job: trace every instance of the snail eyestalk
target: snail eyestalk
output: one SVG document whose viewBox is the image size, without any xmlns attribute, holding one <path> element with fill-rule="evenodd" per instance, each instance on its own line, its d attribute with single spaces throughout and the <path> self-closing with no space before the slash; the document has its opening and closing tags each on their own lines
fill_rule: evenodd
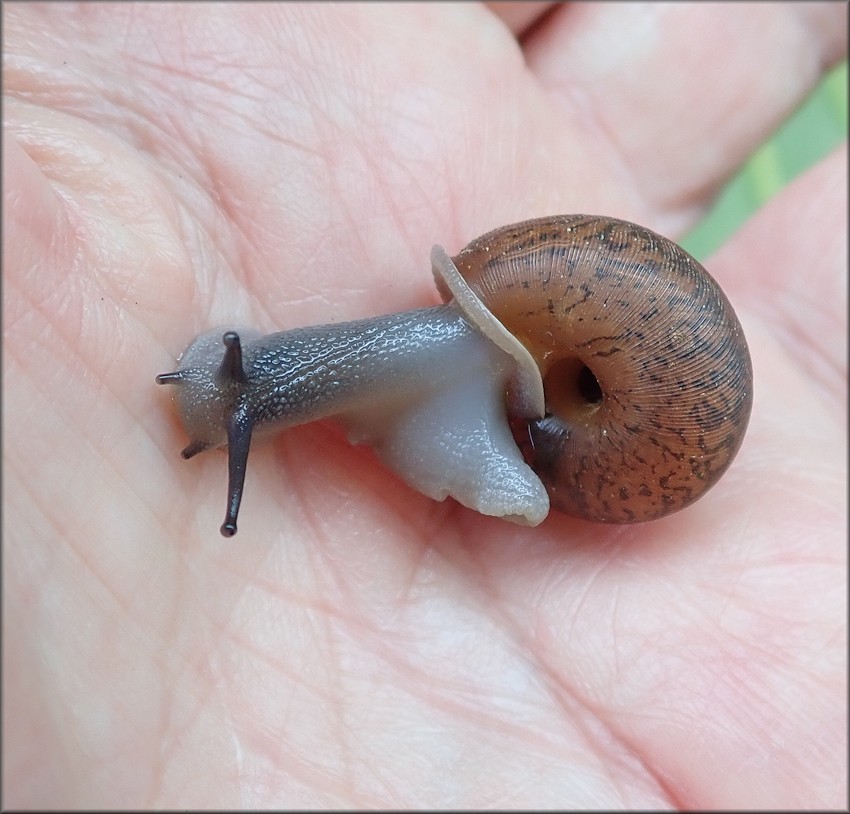
<svg viewBox="0 0 850 814">
<path fill-rule="evenodd" d="M 236 411 L 227 425 L 228 451 L 228 472 L 229 476 L 228 491 L 228 502 L 225 520 L 220 529 L 222 536 L 231 537 L 237 533 L 237 519 L 242 497 L 253 428 L 253 422 L 244 408 Z"/>
<path fill-rule="evenodd" d="M 243 366 L 241 341 L 237 332 L 229 331 L 223 335 L 223 340 L 226 350 L 220 367 L 216 375 L 216 382 L 223 387 L 229 384 L 243 384 L 248 381 Z"/>
</svg>

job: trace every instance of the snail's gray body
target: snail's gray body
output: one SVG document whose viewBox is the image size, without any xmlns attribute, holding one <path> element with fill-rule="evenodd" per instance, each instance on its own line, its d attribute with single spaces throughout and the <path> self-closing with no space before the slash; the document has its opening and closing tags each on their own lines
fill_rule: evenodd
<svg viewBox="0 0 850 814">
<path fill-rule="evenodd" d="M 254 432 L 277 430 L 333 416 L 344 426 L 352 443 L 369 443 L 383 460 L 417 490 L 439 501 L 449 496 L 486 514 L 504 515 L 519 522 L 540 523 L 549 511 L 549 497 L 539 479 L 524 461 L 510 431 L 504 407 L 504 393 L 515 368 L 513 358 L 480 335 L 453 304 L 339 324 L 296 329 L 264 336 L 240 330 L 243 369 L 248 380 L 238 399 L 252 417 Z M 222 360 L 222 331 L 211 331 L 198 338 L 181 357 L 182 382 L 177 397 L 191 437 L 208 449 L 227 444 L 227 407 L 216 398 L 219 388 L 214 379 Z"/>
<path fill-rule="evenodd" d="M 720 477 L 740 445 L 752 401 L 751 366 L 739 323 L 722 292 L 699 264 L 674 244 L 639 226 L 605 218 L 566 216 L 516 224 L 475 240 L 453 260 L 438 246 L 432 253 L 434 272 L 446 305 L 347 323 L 298 329 L 262 336 L 253 332 L 225 333 L 202 334 L 181 357 L 179 372 L 159 376 L 158 382 L 179 384 L 175 397 L 191 440 L 184 457 L 225 443 L 230 445 L 230 496 L 223 534 L 234 534 L 251 434 L 330 417 L 340 420 L 353 442 L 366 442 L 412 486 L 435 500 L 450 496 L 479 512 L 535 526 L 547 516 L 551 496 L 557 508 L 592 519 L 618 523 L 652 519 L 691 503 Z M 525 461 L 509 427 L 509 417 L 527 420 L 541 479 Z M 587 394 L 588 369 L 597 393 Z M 647 301 L 628 313 L 642 293 Z"/>
</svg>

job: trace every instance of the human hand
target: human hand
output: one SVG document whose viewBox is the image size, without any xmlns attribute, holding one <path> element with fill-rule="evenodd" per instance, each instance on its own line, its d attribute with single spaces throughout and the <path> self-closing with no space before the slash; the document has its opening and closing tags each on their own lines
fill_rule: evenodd
<svg viewBox="0 0 850 814">
<path fill-rule="evenodd" d="M 4 375 L 5 379 L 4 788 L 8 807 L 371 807 L 748 808 L 841 806 L 846 802 L 846 146 L 775 198 L 706 265 L 735 304 L 754 356 L 755 402 L 748 436 L 730 471 L 701 502 L 660 522 L 630 527 L 598 526 L 554 514 L 538 529 L 523 529 L 417 495 L 330 425 L 290 429 L 252 451 L 239 537 L 219 538 L 226 474 L 222 452 L 182 461 L 183 432 L 154 379 L 194 335 L 213 326 L 247 324 L 266 331 L 375 315 L 436 302 L 427 257 L 434 241 L 454 251 L 489 228 L 536 215 L 585 212 L 628 218 L 676 239 L 699 215 L 727 176 L 846 50 L 846 5 L 788 4 L 728 6 L 591 4 L 560 7 L 516 41 L 497 15 L 523 32 L 540 7 L 456 5 L 4 5 Z"/>
</svg>

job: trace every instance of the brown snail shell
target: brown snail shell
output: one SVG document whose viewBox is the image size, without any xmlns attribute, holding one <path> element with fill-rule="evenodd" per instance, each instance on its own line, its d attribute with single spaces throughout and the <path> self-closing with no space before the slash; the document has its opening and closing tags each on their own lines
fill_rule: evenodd
<svg viewBox="0 0 850 814">
<path fill-rule="evenodd" d="M 540 218 L 497 229 L 471 242 L 453 259 L 461 275 L 495 317 L 523 344 L 537 363 L 543 379 L 547 416 L 528 423 L 532 466 L 545 485 L 554 508 L 589 520 L 620 523 L 652 520 L 691 504 L 717 481 L 730 464 L 742 442 L 752 406 L 752 364 L 742 328 L 726 296 L 702 266 L 678 245 L 642 226 L 611 218 L 576 215 Z"/>
</svg>

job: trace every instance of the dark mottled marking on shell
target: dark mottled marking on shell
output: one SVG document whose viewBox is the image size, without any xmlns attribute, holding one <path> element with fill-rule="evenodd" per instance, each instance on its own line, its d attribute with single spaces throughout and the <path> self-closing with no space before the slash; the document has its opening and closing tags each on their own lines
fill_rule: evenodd
<svg viewBox="0 0 850 814">
<path fill-rule="evenodd" d="M 504 325 L 521 340 L 541 367 L 547 399 L 547 417 L 530 424 L 530 461 L 548 489 L 553 507 L 570 514 L 602 522 L 636 522 L 654 519 L 691 504 L 717 481 L 740 448 L 752 406 L 752 367 L 743 331 L 727 298 L 702 266 L 676 244 L 645 228 L 615 219 L 579 215 L 538 219 L 495 230 L 471 242 L 454 260 L 462 275 Z M 602 398 L 589 401 L 578 392 L 579 373 L 586 365 L 597 381 Z"/>
</svg>

